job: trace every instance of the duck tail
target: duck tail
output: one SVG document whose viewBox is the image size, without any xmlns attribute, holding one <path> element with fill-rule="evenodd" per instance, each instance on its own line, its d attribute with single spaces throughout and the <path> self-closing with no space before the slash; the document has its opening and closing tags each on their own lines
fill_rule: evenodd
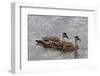
<svg viewBox="0 0 100 76">
<path fill-rule="evenodd" d="M 35 40 L 37 43 L 44 44 L 43 40 Z"/>
</svg>

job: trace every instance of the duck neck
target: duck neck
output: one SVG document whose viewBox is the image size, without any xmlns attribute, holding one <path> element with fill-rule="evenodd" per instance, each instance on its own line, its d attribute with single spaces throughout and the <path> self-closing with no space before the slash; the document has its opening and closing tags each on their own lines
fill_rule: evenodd
<svg viewBox="0 0 100 76">
<path fill-rule="evenodd" d="M 76 38 L 75 40 L 75 45 L 78 45 Z"/>
<path fill-rule="evenodd" d="M 62 36 L 61 35 L 60 41 L 63 42 L 65 41 L 64 37 Z"/>
<path fill-rule="evenodd" d="M 75 38 L 75 44 L 76 50 L 79 48 L 77 40 Z"/>
</svg>

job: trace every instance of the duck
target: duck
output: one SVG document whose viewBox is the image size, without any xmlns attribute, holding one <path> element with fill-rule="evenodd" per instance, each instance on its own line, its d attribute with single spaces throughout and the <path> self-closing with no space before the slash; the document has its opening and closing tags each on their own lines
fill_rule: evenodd
<svg viewBox="0 0 100 76">
<path fill-rule="evenodd" d="M 80 41 L 82 40 L 78 37 L 80 36 L 75 36 L 74 38 L 74 42 L 72 41 L 68 42 L 70 41 L 64 41 L 64 39 L 61 40 L 55 37 L 50 38 L 52 37 L 43 37 L 42 40 L 36 40 L 36 42 L 40 44 L 45 48 L 52 48 L 62 51 L 63 53 L 70 52 L 68 53 L 74 52 L 74 58 L 77 58 L 78 56 L 78 50 L 79 48 L 78 41 Z M 66 33 L 62 33 L 62 38 L 67 37 L 68 40 L 70 38 L 66 36 Z M 53 38 L 54 38 L 54 39 L 53 40 Z"/>
<path fill-rule="evenodd" d="M 75 55 L 74 53 L 74 58 L 77 58 L 78 56 L 78 49 L 80 49 L 78 44 L 79 43 L 77 42 L 82 40 L 78 37 L 80 36 L 75 36 L 74 39 L 74 43 L 72 42 L 64 42 L 62 48 L 63 52 L 66 52 L 64 53 L 69 52 L 73 52 L 74 51 Z"/>
<path fill-rule="evenodd" d="M 59 38 L 60 37 L 50 36 L 42 37 L 41 40 L 34 40 L 39 44 L 40 44 L 45 48 L 56 48 L 57 50 L 58 46 L 57 44 L 59 44 L 61 42 L 65 42 L 65 38 L 69 39 L 68 35 L 66 34 L 68 33 L 63 32 L 61 37 Z"/>
<path fill-rule="evenodd" d="M 63 32 L 61 37 L 50 36 L 42 37 L 42 40 L 49 42 L 48 41 L 61 42 L 65 42 L 65 38 L 69 39 L 69 38 L 66 32 Z"/>
</svg>

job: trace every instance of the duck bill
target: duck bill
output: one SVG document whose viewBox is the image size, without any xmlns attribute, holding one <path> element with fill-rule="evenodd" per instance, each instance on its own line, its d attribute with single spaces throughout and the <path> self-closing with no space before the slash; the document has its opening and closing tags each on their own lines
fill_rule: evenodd
<svg viewBox="0 0 100 76">
<path fill-rule="evenodd" d="M 69 39 L 69 38 L 66 34 L 66 38 Z"/>
<path fill-rule="evenodd" d="M 82 41 L 80 40 L 82 39 L 78 38 L 79 41 Z"/>
</svg>

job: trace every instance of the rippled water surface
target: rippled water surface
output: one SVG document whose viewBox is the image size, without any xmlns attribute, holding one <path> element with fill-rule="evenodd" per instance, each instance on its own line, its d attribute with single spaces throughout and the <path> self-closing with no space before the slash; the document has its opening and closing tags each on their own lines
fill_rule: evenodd
<svg viewBox="0 0 100 76">
<path fill-rule="evenodd" d="M 78 43 L 80 47 L 79 53 L 79 55 L 80 53 L 79 58 L 87 58 L 88 56 L 88 46 L 87 48 L 88 44 L 88 19 L 87 17 L 69 16 L 51 16 L 35 15 L 28 15 L 28 60 L 44 60 L 59 59 L 72 59 L 74 58 L 74 54 L 73 52 L 71 53 L 65 53 L 65 54 L 62 52 L 58 50 L 50 49 L 46 49 L 41 46 L 36 45 L 36 44 L 35 40 L 37 39 L 41 39 L 41 37 L 48 36 L 55 36 L 60 37 L 62 33 L 63 32 L 67 32 L 70 39 L 71 39 L 75 38 L 73 37 L 77 35 L 80 37 L 81 41 L 81 42 Z"/>
</svg>

